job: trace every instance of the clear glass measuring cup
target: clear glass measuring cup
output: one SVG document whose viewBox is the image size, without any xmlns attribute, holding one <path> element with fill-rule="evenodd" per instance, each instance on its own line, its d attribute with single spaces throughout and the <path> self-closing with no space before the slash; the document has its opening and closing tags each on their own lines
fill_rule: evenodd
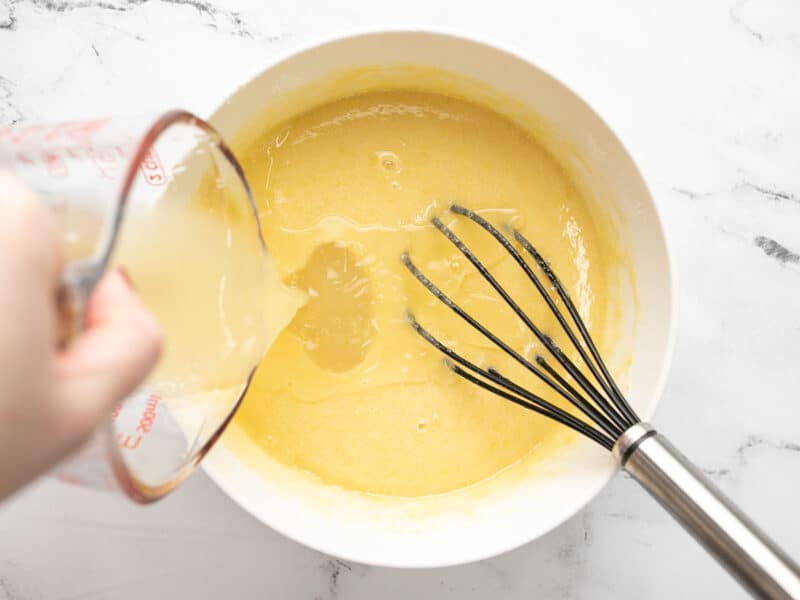
<svg viewBox="0 0 800 600">
<path fill-rule="evenodd" d="M 98 119 L 90 121 L 0 129 L 0 168 L 10 169 L 34 189 L 56 217 L 68 256 L 63 276 L 64 307 L 73 333 L 81 328 L 89 294 L 105 270 L 123 265 L 140 297 L 160 321 L 165 338 L 161 362 L 145 384 L 120 405 L 84 448 L 54 471 L 63 480 L 96 488 L 117 489 L 139 502 L 150 502 L 171 491 L 193 470 L 231 420 L 265 351 L 266 293 L 263 287 L 266 251 L 252 195 L 238 162 L 215 130 L 206 122 L 185 111 L 172 111 L 161 115 Z"/>
</svg>

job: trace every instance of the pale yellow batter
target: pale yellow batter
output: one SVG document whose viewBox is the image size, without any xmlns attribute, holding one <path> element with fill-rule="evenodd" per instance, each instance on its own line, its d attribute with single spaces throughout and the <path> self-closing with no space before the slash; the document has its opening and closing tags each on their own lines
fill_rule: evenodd
<svg viewBox="0 0 800 600">
<path fill-rule="evenodd" d="M 442 493 L 481 481 L 531 455 L 559 426 L 454 377 L 443 365 L 439 354 L 418 337 L 404 320 L 406 310 L 477 363 L 492 365 L 532 389 L 542 391 L 541 385 L 433 299 L 404 269 L 399 257 L 405 250 L 432 279 L 516 348 L 533 358 L 542 348 L 452 245 L 428 223 L 438 214 L 477 252 L 546 332 L 561 340 L 557 326 L 529 282 L 500 246 L 472 224 L 446 212 L 453 201 L 478 210 L 497 225 L 513 224 L 524 232 L 549 259 L 579 307 L 602 351 L 605 341 L 608 266 L 603 241 L 598 237 L 584 199 L 556 161 L 520 128 L 491 111 L 463 101 L 434 94 L 391 91 L 368 93 L 328 103 L 266 132 L 243 153 L 245 170 L 257 197 L 265 237 L 283 280 L 308 294 L 308 301 L 266 354 L 234 424 L 274 458 L 344 488 L 394 496 L 416 496 Z"/>
</svg>

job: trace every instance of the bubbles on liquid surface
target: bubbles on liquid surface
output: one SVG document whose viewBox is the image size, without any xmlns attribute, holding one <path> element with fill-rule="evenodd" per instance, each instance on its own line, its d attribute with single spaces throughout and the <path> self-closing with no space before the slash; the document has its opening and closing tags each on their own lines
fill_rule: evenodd
<svg viewBox="0 0 800 600">
<path fill-rule="evenodd" d="M 378 151 L 376 154 L 380 167 L 388 173 L 395 174 L 402 172 L 402 165 L 399 156 L 390 151 Z"/>
</svg>

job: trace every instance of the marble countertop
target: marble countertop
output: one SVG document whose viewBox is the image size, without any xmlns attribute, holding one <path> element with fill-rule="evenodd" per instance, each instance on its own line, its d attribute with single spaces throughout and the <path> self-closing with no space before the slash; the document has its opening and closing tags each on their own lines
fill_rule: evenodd
<svg viewBox="0 0 800 600">
<path fill-rule="evenodd" d="M 182 106 L 204 113 L 235 84 L 293 44 L 343 30 L 371 26 L 427 26 L 472 32 L 514 47 L 567 82 L 599 111 L 632 151 L 664 212 L 679 277 L 679 329 L 675 358 L 656 424 L 789 552 L 800 557 L 800 519 L 796 516 L 800 463 L 800 133 L 800 5 L 790 0 L 651 1 L 646 3 L 536 2 L 449 3 L 421 0 L 398 2 L 295 0 L 0 0 L 0 125 Z M 361 599 L 608 598 L 745 597 L 727 575 L 631 480 L 619 475 L 586 509 L 547 536 L 508 554 L 472 565 L 429 571 L 390 570 L 345 563 L 300 546 L 265 528 L 239 509 L 201 473 L 159 505 L 142 508 L 111 497 L 44 480 L 0 507 L 0 600 L 187 598 Z"/>
</svg>

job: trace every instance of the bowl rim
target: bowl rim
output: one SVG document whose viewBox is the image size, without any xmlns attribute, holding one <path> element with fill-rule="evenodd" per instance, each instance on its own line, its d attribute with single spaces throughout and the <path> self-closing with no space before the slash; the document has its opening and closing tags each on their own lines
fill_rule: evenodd
<svg viewBox="0 0 800 600">
<path fill-rule="evenodd" d="M 554 75 L 547 67 L 536 63 L 512 43 L 503 43 L 474 32 L 436 27 L 400 27 L 368 26 L 346 29 L 337 33 L 311 37 L 293 44 L 270 57 L 267 63 L 245 77 L 240 84 L 225 94 L 224 99 L 212 105 L 209 120 L 214 124 L 214 117 L 234 96 L 267 71 L 284 62 L 307 52 L 350 39 L 378 36 L 407 35 L 423 35 L 479 45 L 525 63 L 561 85 L 578 100 L 608 131 L 627 157 L 644 186 L 655 216 L 653 232 L 663 240 L 665 299 L 668 304 L 668 327 L 661 365 L 653 385 L 653 401 L 644 420 L 650 420 L 658 409 L 672 362 L 676 340 L 678 315 L 677 296 L 677 281 L 673 254 L 664 221 L 663 212 L 645 177 L 628 148 L 600 113 L 566 81 Z M 409 556 L 399 561 L 396 557 L 373 557 L 329 544 L 307 535 L 302 535 L 278 520 L 265 518 L 261 511 L 222 476 L 217 468 L 213 467 L 213 450 L 211 460 L 206 459 L 202 464 L 203 471 L 231 500 L 255 519 L 283 536 L 314 550 L 352 562 L 382 567 L 409 569 L 441 568 L 466 564 L 498 556 L 519 548 L 540 538 L 572 518 L 596 498 L 616 474 L 620 467 L 609 468 L 584 495 L 569 504 L 554 518 L 537 528 L 520 528 L 520 536 L 503 538 L 502 543 L 482 544 L 453 553 L 442 560 L 421 560 Z"/>
</svg>

